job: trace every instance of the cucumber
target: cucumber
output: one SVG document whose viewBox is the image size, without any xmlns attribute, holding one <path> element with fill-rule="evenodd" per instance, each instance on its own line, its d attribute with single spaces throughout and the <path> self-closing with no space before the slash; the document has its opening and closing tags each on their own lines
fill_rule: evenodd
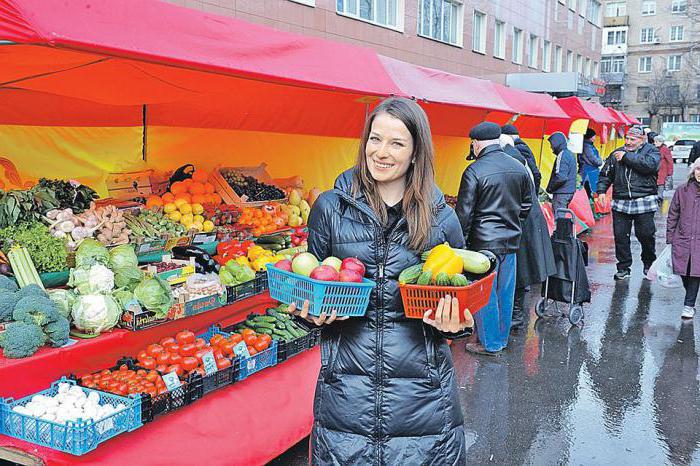
<svg viewBox="0 0 700 466">
<path fill-rule="evenodd" d="M 400 274 L 398 280 L 400 284 L 415 284 L 420 276 L 422 271 L 423 264 L 418 264 L 403 270 Z"/>
<path fill-rule="evenodd" d="M 286 330 L 292 335 L 296 338 L 304 337 L 305 333 L 299 330 L 295 329 L 292 323 L 288 322 L 286 325 Z"/>
<path fill-rule="evenodd" d="M 446 272 L 439 272 L 436 277 L 435 281 L 437 286 L 450 286 L 453 284 L 452 283 L 449 276 Z"/>
<path fill-rule="evenodd" d="M 261 315 L 257 315 L 254 320 L 259 321 L 274 323 L 277 322 L 278 319 L 274 316 Z"/>
<path fill-rule="evenodd" d="M 450 277 L 451 283 L 451 285 L 457 287 L 461 287 L 468 286 L 469 284 L 468 280 L 466 278 L 463 274 L 455 274 Z"/>
<path fill-rule="evenodd" d="M 253 326 L 254 329 L 265 328 L 273 329 L 275 328 L 275 324 L 267 322 L 255 322 Z"/>
<path fill-rule="evenodd" d="M 266 328 L 260 328 L 256 330 L 257 333 L 270 335 L 271 337 L 273 334 L 273 333 L 272 329 Z"/>
<path fill-rule="evenodd" d="M 432 272 L 430 271 L 425 271 L 427 272 L 422 272 L 418 279 L 417 278 L 416 284 L 419 285 L 423 286 L 430 285 L 432 282 Z"/>
<path fill-rule="evenodd" d="M 285 238 L 281 236 L 277 235 L 263 235 L 256 240 L 256 244 L 260 245 L 267 244 L 272 244 L 285 245 Z"/>
</svg>

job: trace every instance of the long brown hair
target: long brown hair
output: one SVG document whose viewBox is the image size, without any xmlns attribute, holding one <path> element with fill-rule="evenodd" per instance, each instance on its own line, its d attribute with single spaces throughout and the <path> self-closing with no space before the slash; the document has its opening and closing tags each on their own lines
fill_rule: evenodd
<svg viewBox="0 0 700 466">
<path fill-rule="evenodd" d="M 364 193 L 370 206 L 378 216 L 382 224 L 386 225 L 388 216 L 385 204 L 379 193 L 378 187 L 369 170 L 366 155 L 366 146 L 374 119 L 380 114 L 387 114 L 402 121 L 413 138 L 412 162 L 406 174 L 406 188 L 402 202 L 403 212 L 407 221 L 410 247 L 421 252 L 429 246 L 431 228 L 434 214 L 433 210 L 434 192 L 434 151 L 428 118 L 423 109 L 415 102 L 405 98 L 392 97 L 383 101 L 371 112 L 366 121 L 359 148 L 353 179 L 353 192 L 356 196 L 360 192 Z"/>
</svg>

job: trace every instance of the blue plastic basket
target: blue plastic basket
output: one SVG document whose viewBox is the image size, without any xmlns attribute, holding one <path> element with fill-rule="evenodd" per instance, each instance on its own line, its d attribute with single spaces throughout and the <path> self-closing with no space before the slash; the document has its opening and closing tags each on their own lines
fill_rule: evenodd
<svg viewBox="0 0 700 466">
<path fill-rule="evenodd" d="M 251 375 L 264 369 L 277 365 L 278 342 L 273 339 L 269 347 L 265 350 L 249 358 L 239 358 L 240 371 L 235 374 L 235 381 L 242 381 Z M 204 333 L 198 336 L 208 342 L 214 335 L 219 334 L 228 338 L 231 334 L 222 330 L 217 326 L 212 326 Z"/>
<path fill-rule="evenodd" d="M 82 455 L 95 449 L 101 443 L 121 433 L 134 430 L 142 426 L 141 409 L 141 397 L 137 395 L 125 397 L 87 388 L 81 387 L 88 394 L 95 391 L 100 397 L 100 404 L 110 404 L 114 406 L 120 403 L 127 407 L 98 421 L 91 420 L 87 421 L 82 420 L 65 424 L 58 423 L 15 412 L 13 408 L 27 405 L 35 395 L 53 396 L 57 394 L 59 384 L 64 383 L 76 386 L 76 381 L 64 378 L 52 383 L 51 388 L 15 401 L 11 398 L 0 400 L 0 433 L 26 441 L 75 455 Z"/>
<path fill-rule="evenodd" d="M 361 316 L 365 315 L 369 302 L 371 292 L 376 285 L 375 282 L 363 278 L 362 283 L 331 282 L 316 280 L 297 274 L 279 269 L 269 264 L 267 268 L 270 296 L 274 299 L 286 304 L 296 303 L 297 308 L 301 308 L 305 300 L 309 300 L 309 315 L 318 316 L 324 311 L 329 316 L 335 309 L 337 316 Z"/>
</svg>

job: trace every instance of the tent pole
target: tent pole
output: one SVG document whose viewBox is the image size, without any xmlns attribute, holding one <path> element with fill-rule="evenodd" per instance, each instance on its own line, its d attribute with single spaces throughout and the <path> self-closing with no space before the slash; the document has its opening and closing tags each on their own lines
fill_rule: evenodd
<svg viewBox="0 0 700 466">
<path fill-rule="evenodd" d="M 547 120 L 543 118 L 543 126 L 541 138 L 541 146 L 539 156 L 539 160 L 537 161 L 538 165 L 541 164 L 543 150 L 544 148 L 544 139 L 546 135 L 546 130 Z"/>
<path fill-rule="evenodd" d="M 142 107 L 142 160 L 146 162 L 147 156 L 147 106 L 144 104 Z"/>
</svg>

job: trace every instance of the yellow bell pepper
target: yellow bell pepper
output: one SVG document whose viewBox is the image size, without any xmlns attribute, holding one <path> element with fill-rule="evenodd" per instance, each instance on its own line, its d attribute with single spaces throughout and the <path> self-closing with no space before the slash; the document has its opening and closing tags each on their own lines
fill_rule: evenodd
<svg viewBox="0 0 700 466">
<path fill-rule="evenodd" d="M 447 243 L 434 247 L 430 252 L 422 270 L 431 272 L 434 280 L 438 273 L 444 272 L 451 275 L 463 272 L 463 261 L 452 249 Z"/>
<path fill-rule="evenodd" d="M 250 267 L 250 263 L 249 259 L 245 256 L 239 256 L 234 259 L 236 263 L 249 267 Z"/>
<path fill-rule="evenodd" d="M 252 246 L 248 249 L 247 256 L 249 260 L 254 261 L 261 255 L 265 253 L 268 250 L 266 250 L 260 246 L 256 245 Z"/>
<path fill-rule="evenodd" d="M 266 270 L 267 264 L 275 263 L 274 257 L 269 255 L 262 255 L 252 262 L 251 266 L 254 271 L 258 272 L 262 272 Z"/>
</svg>

